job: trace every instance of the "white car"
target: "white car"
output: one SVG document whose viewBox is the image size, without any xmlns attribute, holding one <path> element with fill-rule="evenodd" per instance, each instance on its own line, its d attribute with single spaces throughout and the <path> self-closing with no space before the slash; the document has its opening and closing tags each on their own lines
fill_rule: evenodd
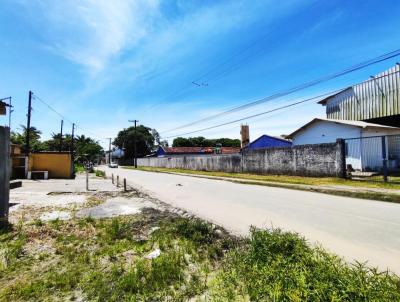
<svg viewBox="0 0 400 302">
<path fill-rule="evenodd" d="M 118 168 L 118 164 L 114 162 L 110 162 L 112 163 L 109 163 L 108 167 L 111 168 Z"/>
</svg>

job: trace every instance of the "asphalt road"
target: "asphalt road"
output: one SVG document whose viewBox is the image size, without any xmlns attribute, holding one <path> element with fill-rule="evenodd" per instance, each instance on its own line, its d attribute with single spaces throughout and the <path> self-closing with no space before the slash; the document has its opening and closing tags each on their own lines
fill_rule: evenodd
<svg viewBox="0 0 400 302">
<path fill-rule="evenodd" d="M 400 204 L 335 196 L 317 193 L 253 185 L 239 184 L 226 181 L 150 172 L 138 171 L 119 168 L 113 169 L 103 167 L 109 177 L 113 173 L 127 179 L 128 184 L 141 190 L 153 197 L 220 225 L 237 234 L 247 235 L 251 225 L 259 227 L 273 227 L 298 232 L 307 238 L 310 242 L 320 244 L 327 249 L 343 257 L 349 261 L 367 261 L 371 265 L 400 274 Z"/>
</svg>

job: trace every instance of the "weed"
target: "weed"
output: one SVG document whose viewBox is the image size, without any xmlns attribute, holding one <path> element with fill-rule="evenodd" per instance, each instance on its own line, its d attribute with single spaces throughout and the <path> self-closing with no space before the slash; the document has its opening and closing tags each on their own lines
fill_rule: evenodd
<svg viewBox="0 0 400 302">
<path fill-rule="evenodd" d="M 324 251 L 323 249 L 310 247 L 304 239 L 293 233 L 283 232 L 279 230 L 257 230 L 253 229 L 249 243 L 240 249 L 232 252 L 225 263 L 223 271 L 218 275 L 214 290 L 214 297 L 218 297 L 217 301 L 233 301 L 246 297 L 252 301 L 400 301 L 400 286 L 398 277 L 385 272 L 380 274 L 376 269 L 369 269 L 363 264 L 348 265 L 341 259 Z"/>
<path fill-rule="evenodd" d="M 106 173 L 103 171 L 99 170 L 95 170 L 95 174 L 98 178 L 99 177 L 105 178 L 106 177 Z"/>
<path fill-rule="evenodd" d="M 74 171 L 77 173 L 84 173 L 86 170 L 84 166 L 85 165 L 79 164 L 75 164 L 74 167 Z"/>
<path fill-rule="evenodd" d="M 33 220 L 32 224 L 37 227 L 39 227 L 43 226 L 43 221 L 37 218 Z"/>
<path fill-rule="evenodd" d="M 53 229 L 59 230 L 62 222 L 61 221 L 59 218 L 55 218 L 57 219 L 50 220 L 50 224 L 55 228 Z"/>
<path fill-rule="evenodd" d="M 322 249 L 312 247 L 299 235 L 278 230 L 252 230 L 250 239 L 237 240 L 221 230 L 217 232 L 214 226 L 201 220 L 181 218 L 162 212 L 146 210 L 140 215 L 102 219 L 87 218 L 62 221 L 43 222 L 39 225 L 26 224 L 11 228 L 0 235 L 0 301 L 54 301 L 67 300 L 77 294 L 82 301 L 199 301 L 202 295 L 210 301 L 400 301 L 400 278 L 385 272 L 383 273 L 359 263 L 349 265 L 339 258 L 326 252 Z M 161 255 L 153 260 L 143 257 L 156 248 L 161 249 Z M 155 232 L 149 232 L 155 226 L 159 227 Z"/>
</svg>

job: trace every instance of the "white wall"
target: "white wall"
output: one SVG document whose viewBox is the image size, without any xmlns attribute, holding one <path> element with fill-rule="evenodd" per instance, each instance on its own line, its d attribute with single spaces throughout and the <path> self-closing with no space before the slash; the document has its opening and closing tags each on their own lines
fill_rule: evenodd
<svg viewBox="0 0 400 302">
<path fill-rule="evenodd" d="M 323 121 L 317 121 L 296 135 L 293 139 L 293 145 L 315 144 L 324 143 L 330 143 L 335 142 L 339 138 L 349 138 L 360 137 L 361 133 L 360 128 L 352 126 L 329 122 Z"/>
</svg>

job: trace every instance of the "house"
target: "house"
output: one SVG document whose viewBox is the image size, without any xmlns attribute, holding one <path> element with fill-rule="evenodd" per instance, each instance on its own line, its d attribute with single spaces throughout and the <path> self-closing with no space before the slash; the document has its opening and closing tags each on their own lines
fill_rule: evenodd
<svg viewBox="0 0 400 302">
<path fill-rule="evenodd" d="M 252 142 L 250 142 L 246 148 L 254 150 L 259 149 L 263 149 L 277 147 L 288 147 L 292 146 L 292 143 L 288 140 L 282 138 L 266 135 L 264 134 Z"/>
<path fill-rule="evenodd" d="M 328 119 L 350 120 L 357 121 L 364 121 L 372 123 L 393 126 L 400 126 L 400 64 L 398 63 L 389 69 L 374 76 L 367 80 L 352 86 L 346 88 L 339 92 L 322 99 L 318 103 L 326 107 L 326 115 Z"/>
<path fill-rule="evenodd" d="M 223 154 L 232 154 L 241 152 L 239 147 L 165 147 L 159 146 L 156 153 L 157 157 L 172 156 L 196 155 L 202 155 Z"/>
<path fill-rule="evenodd" d="M 292 140 L 293 146 L 311 144 L 332 143 L 337 141 L 337 139 L 345 139 L 346 153 L 346 164 L 351 166 L 354 170 L 368 171 L 366 170 L 375 171 L 382 169 L 383 155 L 382 138 L 386 139 L 385 140 L 387 151 L 390 160 L 389 167 L 397 168 L 400 164 L 400 128 L 371 123 L 360 121 L 340 120 L 332 119 L 315 118 L 286 137 Z"/>
</svg>

